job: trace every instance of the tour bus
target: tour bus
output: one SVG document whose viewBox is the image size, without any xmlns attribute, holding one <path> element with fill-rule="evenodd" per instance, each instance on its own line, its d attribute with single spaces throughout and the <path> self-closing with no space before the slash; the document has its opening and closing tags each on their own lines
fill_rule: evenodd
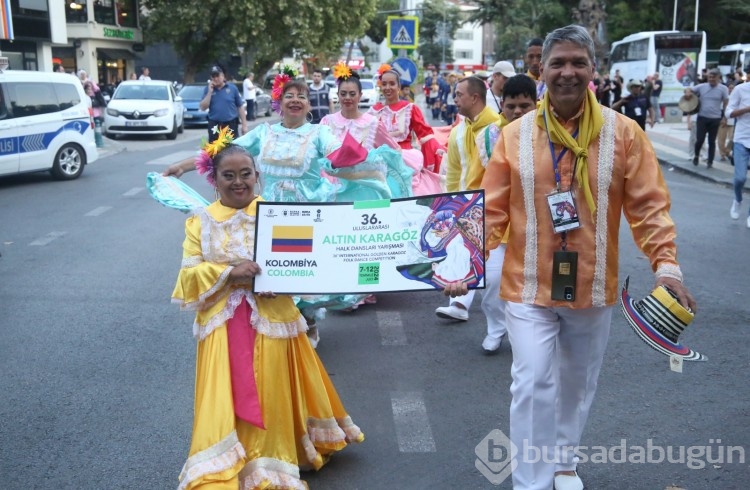
<svg viewBox="0 0 750 490">
<path fill-rule="evenodd" d="M 695 84 L 700 72 L 706 65 L 706 35 L 704 31 L 650 31 L 632 34 L 619 41 L 612 43 L 610 58 L 610 75 L 612 79 L 618 69 L 623 81 L 623 95 L 627 95 L 627 82 L 632 79 L 645 80 L 646 76 L 658 72 L 663 83 L 663 87 L 660 97 L 660 103 L 664 105 L 677 104 L 683 93 L 685 87 Z"/>
<path fill-rule="evenodd" d="M 750 44 L 733 44 L 722 46 L 719 51 L 719 59 L 717 68 L 720 70 L 723 76 L 734 73 L 737 67 L 741 67 L 744 74 L 750 70 Z"/>
</svg>

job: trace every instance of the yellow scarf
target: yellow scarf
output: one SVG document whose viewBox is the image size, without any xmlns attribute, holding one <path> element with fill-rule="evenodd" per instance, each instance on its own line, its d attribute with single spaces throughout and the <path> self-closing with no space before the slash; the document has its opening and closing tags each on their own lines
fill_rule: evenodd
<svg viewBox="0 0 750 490">
<path fill-rule="evenodd" d="M 499 128 L 502 128 L 509 124 L 509 122 L 505 116 L 504 113 L 501 112 L 500 114 L 500 118 L 497 124 Z"/>
<path fill-rule="evenodd" d="M 485 106 L 485 107 L 476 117 L 472 122 L 469 117 L 465 118 L 466 130 L 464 136 L 464 146 L 467 157 L 467 162 L 473 162 L 477 160 L 478 154 L 476 139 L 479 132 L 489 125 L 496 122 L 499 116 L 490 108 Z"/>
<path fill-rule="evenodd" d="M 586 201 L 593 216 L 596 212 L 596 207 L 590 186 L 588 172 L 588 156 L 587 152 L 589 144 L 597 137 L 604 123 L 602 112 L 593 91 L 586 89 L 587 97 L 584 101 L 583 113 L 579 120 L 578 137 L 574 139 L 552 113 L 549 97 L 549 92 L 545 92 L 540 107 L 537 111 L 535 122 L 541 128 L 548 132 L 549 137 L 552 143 L 561 145 L 570 150 L 576 156 L 575 173 L 575 178 L 581 186 Z"/>
</svg>

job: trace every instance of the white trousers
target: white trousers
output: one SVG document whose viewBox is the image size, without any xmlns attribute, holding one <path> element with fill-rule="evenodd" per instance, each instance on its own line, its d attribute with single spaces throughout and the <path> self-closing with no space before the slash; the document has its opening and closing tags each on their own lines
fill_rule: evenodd
<svg viewBox="0 0 750 490">
<path fill-rule="evenodd" d="M 485 262 L 485 288 L 482 293 L 482 297 L 481 308 L 487 319 L 487 334 L 493 338 L 498 339 L 502 337 L 506 333 L 505 308 L 505 301 L 501 299 L 499 295 L 505 251 L 505 245 L 501 245 L 490 251 L 488 259 Z M 457 297 L 450 300 L 448 304 L 460 303 L 468 310 L 470 307 L 477 290 L 469 290 L 467 295 Z"/>
<path fill-rule="evenodd" d="M 513 352 L 510 418 L 510 438 L 518 450 L 516 457 L 518 464 L 512 474 L 514 490 L 552 490 L 555 471 L 575 471 L 577 461 L 574 452 L 579 443 L 596 390 L 598 377 L 606 347 L 613 310 L 611 306 L 585 309 L 550 308 L 506 302 L 506 323 Z"/>
</svg>

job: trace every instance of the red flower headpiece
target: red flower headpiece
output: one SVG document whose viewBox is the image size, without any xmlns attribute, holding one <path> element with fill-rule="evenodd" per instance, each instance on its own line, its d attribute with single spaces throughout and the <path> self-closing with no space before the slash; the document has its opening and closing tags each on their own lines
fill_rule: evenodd
<svg viewBox="0 0 750 490">
<path fill-rule="evenodd" d="M 297 75 L 297 71 L 288 65 L 284 65 L 281 72 L 275 76 L 272 91 L 272 106 L 273 110 L 280 114 L 281 110 L 281 99 L 285 85 L 289 82 L 295 79 Z"/>
</svg>

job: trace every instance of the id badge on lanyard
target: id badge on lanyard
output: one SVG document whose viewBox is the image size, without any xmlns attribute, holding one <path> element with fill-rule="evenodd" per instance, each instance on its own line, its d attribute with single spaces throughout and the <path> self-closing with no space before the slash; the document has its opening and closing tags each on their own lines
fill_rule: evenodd
<svg viewBox="0 0 750 490">
<path fill-rule="evenodd" d="M 548 208 L 550 212 L 554 233 L 557 234 L 576 229 L 581 226 L 574 196 L 572 189 L 572 178 L 570 188 L 562 191 L 559 164 L 563 157 L 567 153 L 567 148 L 563 148 L 559 155 L 555 155 L 554 145 L 548 135 L 556 184 L 556 189 L 547 195 Z M 578 133 L 578 129 L 573 135 L 574 139 Z M 545 127 L 546 125 L 546 114 L 545 116 Z"/>
<path fill-rule="evenodd" d="M 551 283 L 551 299 L 558 301 L 574 302 L 576 298 L 577 274 L 577 252 L 567 250 L 567 244 L 566 239 L 568 231 L 576 229 L 581 226 L 572 188 L 572 177 L 570 189 L 562 190 L 561 179 L 559 168 L 559 164 L 568 148 L 563 148 L 559 155 L 555 156 L 554 145 L 547 134 L 551 152 L 556 183 L 556 189 L 547 195 L 547 201 L 552 220 L 554 234 L 561 234 L 561 250 L 554 252 Z M 578 133 L 577 129 L 573 136 L 574 139 Z M 544 119 L 546 127 L 546 114 Z"/>
</svg>

